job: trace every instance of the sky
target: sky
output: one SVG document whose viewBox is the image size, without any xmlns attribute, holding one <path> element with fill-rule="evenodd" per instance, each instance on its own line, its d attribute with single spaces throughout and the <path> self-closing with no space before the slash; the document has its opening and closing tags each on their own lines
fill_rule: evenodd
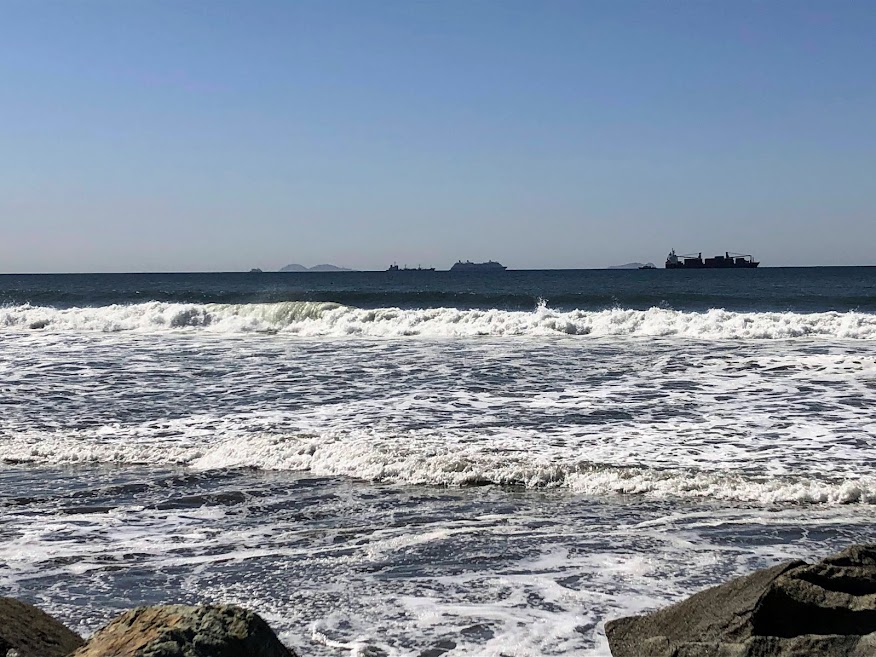
<svg viewBox="0 0 876 657">
<path fill-rule="evenodd" d="M 447 268 L 458 259 L 498 260 L 510 268 L 590 268 L 635 261 L 661 263 L 668 252 L 751 253 L 766 266 L 876 264 L 876 17 L 870 1 L 540 0 L 343 1 L 111 0 L 1 0 L 0 10 L 0 272 L 229 271 L 327 263 L 362 269 L 383 269 L 391 263 Z"/>
</svg>

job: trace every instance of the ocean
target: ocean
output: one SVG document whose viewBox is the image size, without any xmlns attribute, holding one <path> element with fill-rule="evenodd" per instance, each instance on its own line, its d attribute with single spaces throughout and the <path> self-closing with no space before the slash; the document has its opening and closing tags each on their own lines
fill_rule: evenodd
<svg viewBox="0 0 876 657">
<path fill-rule="evenodd" d="M 0 275 L 0 593 L 35 603 L 86 636 L 123 609 L 165 601 L 240 603 L 260 613 L 287 643 L 303 656 L 606 656 L 604 621 L 666 605 L 728 578 L 790 558 L 817 558 L 854 542 L 876 542 L 876 267 L 709 271 L 512 271 L 497 273 L 406 272 L 68 275 Z"/>
</svg>

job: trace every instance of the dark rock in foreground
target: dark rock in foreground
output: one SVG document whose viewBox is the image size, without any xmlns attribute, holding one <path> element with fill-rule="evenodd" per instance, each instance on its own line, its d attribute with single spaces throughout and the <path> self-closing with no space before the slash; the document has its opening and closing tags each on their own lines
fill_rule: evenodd
<svg viewBox="0 0 876 657">
<path fill-rule="evenodd" d="M 20 657 L 61 657 L 68 654 L 83 644 L 83 639 L 53 618 L 36 607 L 11 598 L 0 598 L 0 656 L 5 656 L 8 651 L 15 650 Z"/>
<path fill-rule="evenodd" d="M 606 634 L 613 657 L 791 657 L 817 655 L 836 657 L 862 657 L 876 654 L 876 545 L 853 546 L 814 565 L 796 561 L 765 569 L 698 593 L 679 603 L 646 615 L 619 619 L 606 623 Z"/>
<path fill-rule="evenodd" d="M 120 615 L 99 631 L 70 657 L 295 657 L 295 653 L 282 645 L 267 623 L 254 613 L 235 606 L 202 606 L 166 605 L 138 608 Z"/>
</svg>

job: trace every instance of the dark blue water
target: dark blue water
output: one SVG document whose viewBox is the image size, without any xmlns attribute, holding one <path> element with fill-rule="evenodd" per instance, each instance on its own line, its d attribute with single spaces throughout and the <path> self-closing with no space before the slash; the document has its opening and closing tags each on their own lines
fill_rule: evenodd
<svg viewBox="0 0 876 657">
<path fill-rule="evenodd" d="M 255 273 L 0 275 L 0 304 L 10 306 L 25 304 L 62 308 L 157 301 L 185 303 L 226 303 L 235 304 L 292 301 L 328 301 L 361 308 L 399 307 L 404 308 L 496 308 L 506 310 L 530 310 L 542 302 L 557 310 L 624 308 L 643 310 L 654 307 L 695 311 L 716 308 L 738 311 L 783 311 L 806 312 L 841 311 L 876 312 L 876 267 L 830 267 L 822 268 L 783 268 L 721 271 L 625 270 L 581 270 L 513 271 L 490 273 L 428 272 Z"/>
</svg>

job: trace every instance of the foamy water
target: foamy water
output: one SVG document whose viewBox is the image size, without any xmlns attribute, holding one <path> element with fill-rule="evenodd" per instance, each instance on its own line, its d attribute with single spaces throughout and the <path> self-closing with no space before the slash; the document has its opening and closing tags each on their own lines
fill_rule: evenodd
<svg viewBox="0 0 876 657">
<path fill-rule="evenodd" d="M 448 488 L 388 486 L 301 474 L 237 470 L 207 473 L 173 469 L 82 467 L 71 470 L 9 468 L 3 475 L 4 540 L 0 546 L 0 587 L 7 593 L 32 599 L 87 635 L 119 611 L 133 605 L 171 601 L 236 603 L 257 609 L 300 654 L 335 655 L 385 654 L 402 656 L 440 649 L 450 655 L 608 655 L 603 628 L 604 620 L 665 605 L 705 586 L 789 558 L 813 558 L 856 540 L 876 540 L 872 519 L 853 506 L 779 507 L 757 509 L 708 503 L 682 505 L 636 498 L 599 499 L 555 491 L 524 494 L 497 488 Z M 28 491 L 27 497 L 9 495 L 12 484 Z"/>
<path fill-rule="evenodd" d="M 123 607 L 171 600 L 237 602 L 260 611 L 302 655 L 607 655 L 604 620 L 664 605 L 726 578 L 789 558 L 814 558 L 855 541 L 876 540 L 876 418 L 876 318 L 858 310 L 640 308 L 558 309 L 548 301 L 527 310 L 493 307 L 363 307 L 323 301 L 252 303 L 146 301 L 59 307 L 15 302 L 0 308 L 0 592 L 36 602 L 88 634 Z"/>
<path fill-rule="evenodd" d="M 385 337 L 419 336 L 440 338 L 486 336 L 548 336 L 558 334 L 599 337 L 614 336 L 675 336 L 699 339 L 780 339 L 803 338 L 876 340 L 876 315 L 856 312 L 797 313 L 793 312 L 732 312 L 718 309 L 696 312 L 656 308 L 647 310 L 613 309 L 594 311 L 557 311 L 542 303 L 533 311 L 443 308 L 409 309 L 393 308 L 359 309 L 328 302 L 289 301 L 264 304 L 186 304 L 158 302 L 64 309 L 24 305 L 0 309 L 0 326 L 25 330 L 118 332 L 123 331 L 158 332 L 162 331 L 201 330 L 221 334 L 256 332 L 282 332 L 308 337 Z"/>
<path fill-rule="evenodd" d="M 876 447 L 869 438 L 876 434 L 876 423 L 870 411 L 876 374 L 876 349 L 867 342 L 795 340 L 764 342 L 634 338 L 622 340 L 536 337 L 494 339 L 321 340 L 294 335 L 268 336 L 184 334 L 159 339 L 141 334 L 44 332 L 6 333 L 0 376 L 12 384 L 0 459 L 38 464 L 104 463 L 187 466 L 205 471 L 240 467 L 308 472 L 391 483 L 463 486 L 489 483 L 530 488 L 561 488 L 593 495 L 616 493 L 718 499 L 767 504 L 782 502 L 850 503 L 876 501 Z M 41 349 L 41 361 L 31 359 L 33 348 Z"/>
</svg>

